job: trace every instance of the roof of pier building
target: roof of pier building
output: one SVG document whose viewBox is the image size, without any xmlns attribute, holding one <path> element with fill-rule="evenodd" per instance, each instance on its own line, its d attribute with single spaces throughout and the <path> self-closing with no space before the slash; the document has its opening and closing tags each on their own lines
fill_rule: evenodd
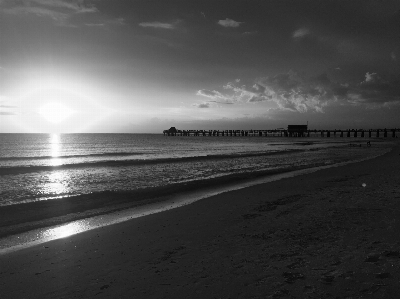
<svg viewBox="0 0 400 299">
<path fill-rule="evenodd" d="M 308 130 L 308 126 L 306 125 L 288 125 L 288 132 L 304 132 Z"/>
</svg>

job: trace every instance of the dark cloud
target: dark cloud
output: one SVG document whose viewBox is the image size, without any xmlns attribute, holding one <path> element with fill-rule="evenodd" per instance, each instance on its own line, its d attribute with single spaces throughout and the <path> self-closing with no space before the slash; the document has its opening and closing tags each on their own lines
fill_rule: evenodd
<svg viewBox="0 0 400 299">
<path fill-rule="evenodd" d="M 333 94 L 336 95 L 341 98 L 346 97 L 350 89 L 348 84 L 336 84 L 331 87 L 331 89 Z"/>
<path fill-rule="evenodd" d="M 376 73 L 371 73 L 367 72 L 365 76 L 365 80 L 351 90 L 352 94 L 357 96 L 360 100 L 371 108 L 375 108 L 386 107 L 390 106 L 400 101 L 400 78 L 396 78 L 391 80 L 384 79 Z"/>
<path fill-rule="evenodd" d="M 4 111 L 0 111 L 0 115 L 6 115 L 4 116 L 9 115 L 16 115 L 16 113 Z"/>
<path fill-rule="evenodd" d="M 315 83 L 323 85 L 327 85 L 331 84 L 331 80 L 329 79 L 327 74 L 325 73 L 324 73 L 320 75 L 315 77 L 313 80 Z"/>
</svg>

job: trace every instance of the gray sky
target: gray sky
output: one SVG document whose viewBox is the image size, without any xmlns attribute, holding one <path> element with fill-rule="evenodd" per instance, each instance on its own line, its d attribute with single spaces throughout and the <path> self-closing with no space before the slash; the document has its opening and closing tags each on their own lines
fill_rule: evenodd
<svg viewBox="0 0 400 299">
<path fill-rule="evenodd" d="M 180 129 L 270 129 L 309 122 L 311 128 L 358 128 L 399 127 L 400 95 L 400 1 L 301 1 L 241 1 L 95 0 L 91 1 L 43 0 L 0 0 L 0 132 L 159 132 L 174 125 Z"/>
</svg>

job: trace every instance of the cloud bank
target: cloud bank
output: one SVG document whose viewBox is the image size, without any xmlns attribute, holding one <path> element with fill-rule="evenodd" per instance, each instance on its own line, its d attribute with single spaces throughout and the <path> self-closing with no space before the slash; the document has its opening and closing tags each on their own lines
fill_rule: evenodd
<svg viewBox="0 0 400 299">
<path fill-rule="evenodd" d="M 239 82 L 230 82 L 223 86 L 224 92 L 205 90 L 198 90 L 197 95 L 210 98 L 210 99 L 228 101 L 233 104 L 238 103 L 253 103 L 266 102 L 275 103 L 278 110 L 283 110 L 302 113 L 308 112 L 323 113 L 330 106 L 362 106 L 368 109 L 373 109 L 388 108 L 400 105 L 400 79 L 398 78 L 391 81 L 385 80 L 376 73 L 371 72 L 367 72 L 362 82 L 354 84 L 334 82 L 329 79 L 327 74 L 323 74 L 309 78 L 304 77 L 293 71 L 286 73 L 256 79 L 252 84 L 246 85 L 238 85 Z"/>
</svg>

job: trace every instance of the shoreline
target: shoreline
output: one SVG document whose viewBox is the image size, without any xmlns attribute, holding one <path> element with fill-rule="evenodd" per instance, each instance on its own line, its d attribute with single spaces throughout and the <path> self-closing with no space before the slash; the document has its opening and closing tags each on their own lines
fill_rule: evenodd
<svg viewBox="0 0 400 299">
<path fill-rule="evenodd" d="M 91 208 L 91 203 L 83 198 L 98 200 L 98 194 L 93 194 L 63 198 L 61 203 L 57 200 L 51 201 L 42 201 L 19 205 L 4 206 L 1 211 L 0 234 L 0 255 L 6 254 L 10 252 L 33 246 L 70 235 L 76 234 L 136 218 L 184 206 L 208 197 L 286 178 L 298 176 L 328 168 L 346 165 L 372 159 L 385 154 L 385 152 L 376 156 L 355 160 L 330 164 L 311 165 L 269 170 L 260 172 L 231 175 L 214 179 L 211 185 L 203 181 L 197 181 L 181 184 L 183 188 L 179 192 L 175 185 L 164 187 L 164 196 L 153 196 L 159 193 L 158 188 L 147 194 L 145 189 L 138 192 L 105 192 L 107 196 L 99 203 Z M 5 225 L 9 219 L 18 219 L 15 214 L 24 212 L 26 218 L 33 217 L 29 222 Z M 109 198 L 119 198 L 113 205 L 108 206 L 104 205 L 109 202 Z M 22 211 L 27 205 L 36 207 L 30 211 Z M 40 218 L 47 214 L 54 216 L 46 219 Z M 82 204 L 86 210 L 78 209 Z M 134 194 L 138 197 L 133 201 Z"/>
<path fill-rule="evenodd" d="M 374 159 L 325 169 L 315 172 L 212 196 L 186 206 L 112 225 L 0 256 L 0 296 L 7 298 L 40 297 L 45 298 L 65 297 L 106 298 L 112 297 L 167 298 L 207 298 L 213 297 L 254 298 L 336 298 L 395 298 L 400 291 L 400 242 L 398 236 L 400 221 L 400 192 L 396 182 L 400 181 L 400 147 L 398 143 L 392 151 Z"/>
</svg>

